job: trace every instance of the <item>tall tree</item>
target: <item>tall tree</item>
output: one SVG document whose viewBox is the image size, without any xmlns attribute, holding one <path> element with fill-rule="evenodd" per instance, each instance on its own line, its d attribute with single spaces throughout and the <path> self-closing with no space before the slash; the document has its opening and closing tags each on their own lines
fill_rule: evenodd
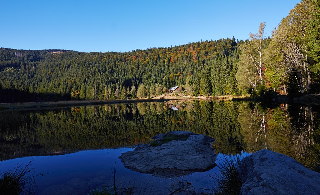
<svg viewBox="0 0 320 195">
<path fill-rule="evenodd" d="M 312 93 L 316 92 L 320 90 L 320 0 L 314 0 L 311 4 L 310 9 L 311 7 L 311 13 L 312 15 L 310 19 L 308 20 L 307 25 L 307 31 L 306 35 L 308 55 L 308 62 L 310 66 L 311 76 L 312 82 L 313 80 Z"/>
<path fill-rule="evenodd" d="M 137 93 L 137 97 L 139 98 L 143 98 L 147 96 L 147 90 L 144 84 L 142 83 L 138 86 Z"/>
<path fill-rule="evenodd" d="M 308 52 L 308 47 L 306 46 L 310 44 L 309 48 L 314 48 L 316 53 L 317 50 L 318 41 L 314 38 L 318 36 L 310 27 L 319 22 L 319 18 L 317 18 L 316 9 L 319 5 L 318 0 L 303 0 L 292 9 L 287 17 L 283 19 L 278 27 L 273 34 L 271 43 L 268 49 L 269 53 L 266 68 L 266 75 L 268 78 L 269 82 L 273 83 L 273 88 L 279 87 L 279 85 L 285 86 L 287 84 L 291 93 L 302 93 L 309 92 L 311 80 L 310 68 Z"/>
<path fill-rule="evenodd" d="M 200 93 L 203 95 L 210 95 L 212 93 L 211 78 L 210 72 L 210 68 L 206 68 L 204 69 L 203 69 L 201 73 L 200 84 Z"/>
<path fill-rule="evenodd" d="M 257 85 L 263 85 L 263 51 L 262 53 L 263 48 L 264 32 L 265 26 L 265 22 L 262 22 L 259 27 L 259 32 L 256 34 L 250 34 L 250 39 L 240 46 L 241 53 L 239 57 L 239 62 L 238 71 L 236 75 L 237 80 L 239 89 L 244 92 L 251 88 L 257 90 Z"/>
</svg>

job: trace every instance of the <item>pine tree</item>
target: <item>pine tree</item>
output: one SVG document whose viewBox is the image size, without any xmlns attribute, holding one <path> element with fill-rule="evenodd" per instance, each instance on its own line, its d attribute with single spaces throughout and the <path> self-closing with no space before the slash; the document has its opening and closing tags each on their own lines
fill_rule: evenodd
<svg viewBox="0 0 320 195">
<path fill-rule="evenodd" d="M 207 68 L 203 70 L 201 75 L 200 82 L 200 93 L 204 95 L 210 95 L 212 93 L 211 78 L 210 72 L 210 68 Z"/>
</svg>

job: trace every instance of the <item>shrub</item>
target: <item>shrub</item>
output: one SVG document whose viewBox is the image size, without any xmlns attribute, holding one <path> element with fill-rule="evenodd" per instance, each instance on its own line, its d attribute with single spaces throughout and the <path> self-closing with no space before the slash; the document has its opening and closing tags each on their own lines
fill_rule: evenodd
<svg viewBox="0 0 320 195">
<path fill-rule="evenodd" d="M 18 165 L 14 170 L 11 170 L 1 173 L 0 182 L 0 192 L 3 194 L 9 195 L 30 194 L 35 194 L 35 188 L 34 190 L 35 185 L 34 176 L 29 176 L 31 175 L 27 174 L 31 172 L 30 168 L 31 164 L 31 160 L 25 167 L 22 167 L 22 165 Z"/>
<path fill-rule="evenodd" d="M 240 161 L 241 161 L 239 156 L 234 157 L 236 158 L 230 157 L 226 157 L 225 155 L 223 162 L 217 167 L 219 168 L 221 173 L 218 177 L 217 179 L 218 185 L 216 189 L 214 189 L 214 194 L 218 195 L 222 195 L 226 194 L 231 195 L 239 195 L 241 191 L 242 182 L 239 173 L 239 167 Z"/>
</svg>

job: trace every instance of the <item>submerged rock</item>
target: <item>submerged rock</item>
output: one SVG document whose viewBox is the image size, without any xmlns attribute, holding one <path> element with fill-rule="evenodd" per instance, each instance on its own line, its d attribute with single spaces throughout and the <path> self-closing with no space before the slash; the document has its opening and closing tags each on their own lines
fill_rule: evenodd
<svg viewBox="0 0 320 195">
<path fill-rule="evenodd" d="M 243 183 L 241 190 L 241 194 L 275 194 L 279 195 L 283 194 L 306 194 L 311 195 L 316 194 L 320 194 L 320 173 L 318 173 L 308 169 L 301 164 L 297 161 L 285 155 L 281 154 L 268 150 L 261 150 L 245 158 L 241 161 L 240 168 L 240 176 Z"/>
<path fill-rule="evenodd" d="M 162 134 L 154 137 L 155 140 L 154 144 L 138 146 L 135 150 L 124 153 L 119 157 L 123 163 L 125 167 L 134 171 L 153 174 L 154 176 L 165 177 L 164 178 L 181 176 L 193 173 L 194 172 L 203 172 L 212 169 L 215 165 L 216 156 L 215 151 L 211 146 L 214 139 L 211 137 L 186 131 L 174 131 L 167 134 Z M 167 142 L 166 139 L 172 137 L 177 140 Z"/>
</svg>

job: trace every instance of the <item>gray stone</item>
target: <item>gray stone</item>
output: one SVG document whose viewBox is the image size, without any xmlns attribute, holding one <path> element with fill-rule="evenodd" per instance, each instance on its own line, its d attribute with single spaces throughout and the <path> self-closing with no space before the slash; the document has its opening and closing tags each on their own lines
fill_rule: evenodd
<svg viewBox="0 0 320 195">
<path fill-rule="evenodd" d="M 123 163 L 125 167 L 134 171 L 153 174 L 154 176 L 165 177 L 165 178 L 181 176 L 190 174 L 194 172 L 203 172 L 212 169 L 215 165 L 216 156 L 215 151 L 211 146 L 214 139 L 207 136 L 185 131 L 178 132 L 178 130 L 167 134 L 181 135 L 185 135 L 189 136 L 186 141 L 180 140 L 174 140 L 155 147 L 148 145 L 141 145 L 134 150 L 124 153 L 119 157 Z M 155 137 L 162 139 L 164 135 Z"/>
<path fill-rule="evenodd" d="M 242 194 L 259 194 L 264 195 L 269 194 L 286 195 L 290 194 L 294 195 L 299 194 L 307 195 L 320 194 L 320 173 L 315 172 L 305 167 L 301 164 L 295 160 L 285 155 L 281 154 L 268 150 L 261 150 L 245 158 L 241 161 L 240 168 L 240 176 L 242 180 L 243 184 L 241 190 Z"/>
</svg>

